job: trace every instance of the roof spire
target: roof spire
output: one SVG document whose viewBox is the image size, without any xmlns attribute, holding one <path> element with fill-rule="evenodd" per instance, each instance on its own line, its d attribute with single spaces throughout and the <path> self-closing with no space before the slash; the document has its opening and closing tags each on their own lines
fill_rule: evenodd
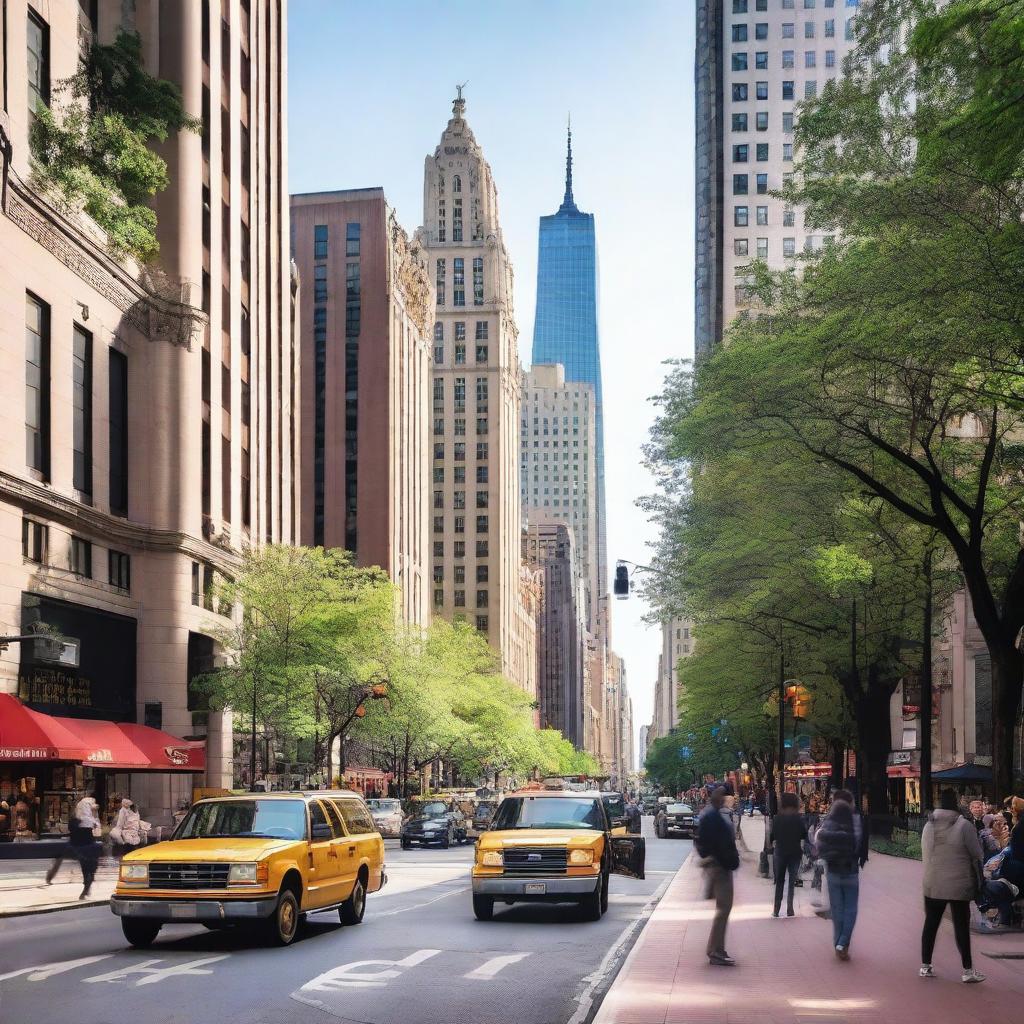
<svg viewBox="0 0 1024 1024">
<path fill-rule="evenodd" d="M 462 119 L 465 111 L 466 104 L 462 94 L 463 90 L 469 81 L 456 85 L 457 92 L 457 96 L 453 103 L 453 117 L 457 119 Z"/>
<path fill-rule="evenodd" d="M 574 201 L 572 185 L 572 150 L 571 113 L 567 119 L 567 145 L 566 168 L 566 176 L 565 191 L 561 210 L 569 211 L 577 209 Z"/>
</svg>

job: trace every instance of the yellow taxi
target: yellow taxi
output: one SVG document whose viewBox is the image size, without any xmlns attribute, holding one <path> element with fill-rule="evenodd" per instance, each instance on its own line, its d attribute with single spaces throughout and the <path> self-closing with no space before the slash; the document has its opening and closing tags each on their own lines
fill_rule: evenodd
<svg viewBox="0 0 1024 1024">
<path fill-rule="evenodd" d="M 511 793 L 502 800 L 487 829 L 477 842 L 472 875 L 473 910 L 478 920 L 491 920 L 496 902 L 573 902 L 579 904 L 588 920 L 598 920 L 607 908 L 609 876 L 613 873 L 644 879 L 645 841 L 638 835 L 628 835 L 609 818 L 603 793 L 595 791 L 532 789 Z"/>
<path fill-rule="evenodd" d="M 197 922 L 209 928 L 254 924 L 272 944 L 287 945 L 295 938 L 300 921 L 310 912 L 337 909 L 343 924 L 359 924 L 363 918 L 367 893 L 379 890 L 386 882 L 383 841 L 360 794 L 348 791 L 317 791 L 242 795 L 196 801 L 168 840 L 130 853 L 124 856 L 110 909 L 120 918 L 124 935 L 134 947 L 146 947 L 155 940 L 163 924 Z"/>
</svg>

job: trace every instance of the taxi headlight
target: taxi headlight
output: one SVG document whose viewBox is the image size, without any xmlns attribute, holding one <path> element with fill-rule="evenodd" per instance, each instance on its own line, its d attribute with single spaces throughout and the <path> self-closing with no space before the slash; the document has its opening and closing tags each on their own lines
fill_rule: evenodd
<svg viewBox="0 0 1024 1024">
<path fill-rule="evenodd" d="M 594 858 L 593 850 L 587 849 L 573 849 L 569 855 L 569 864 L 574 866 L 587 865 L 592 865 Z"/>
<path fill-rule="evenodd" d="M 121 881 L 128 882 L 139 885 L 144 885 L 148 883 L 149 867 L 148 863 L 128 862 L 122 862 L 120 868 L 120 872 L 119 876 Z"/>
<path fill-rule="evenodd" d="M 229 865 L 228 884 L 256 884 L 267 883 L 269 870 L 267 863 L 249 862 Z"/>
<path fill-rule="evenodd" d="M 481 856 L 481 862 L 482 866 L 495 867 L 503 867 L 503 853 L 499 850 L 485 850 Z"/>
</svg>

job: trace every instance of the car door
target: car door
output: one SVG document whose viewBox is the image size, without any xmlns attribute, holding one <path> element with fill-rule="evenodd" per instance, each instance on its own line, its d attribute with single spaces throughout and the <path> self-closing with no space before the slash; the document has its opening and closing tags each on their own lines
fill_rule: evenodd
<svg viewBox="0 0 1024 1024">
<path fill-rule="evenodd" d="M 341 883 L 341 870 L 336 828 L 319 800 L 311 800 L 308 805 L 310 821 L 310 870 L 306 886 L 307 896 L 303 909 L 323 907 L 339 901 L 338 893 Z"/>
<path fill-rule="evenodd" d="M 346 877 L 346 893 L 350 892 L 360 865 L 366 863 L 369 871 L 368 891 L 373 892 L 381 887 L 383 866 L 383 842 L 370 813 L 361 799 L 357 797 L 337 797 L 334 802 L 344 820 L 348 835 L 342 855 L 343 870 Z"/>
<path fill-rule="evenodd" d="M 622 835 L 606 834 L 606 840 L 609 845 L 609 872 L 619 874 L 643 880 L 645 876 L 645 839 L 636 835 Z"/>
</svg>

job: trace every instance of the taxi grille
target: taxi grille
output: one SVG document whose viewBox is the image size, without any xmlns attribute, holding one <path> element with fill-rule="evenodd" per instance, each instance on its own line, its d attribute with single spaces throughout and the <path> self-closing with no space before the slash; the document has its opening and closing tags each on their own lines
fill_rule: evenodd
<svg viewBox="0 0 1024 1024">
<path fill-rule="evenodd" d="M 229 863 L 220 863 L 151 862 L 149 869 L 149 887 L 160 889 L 180 889 L 191 890 L 214 889 L 225 889 L 228 885 Z"/>
<path fill-rule="evenodd" d="M 518 847 L 510 849 L 505 849 L 503 854 L 505 874 L 518 875 L 540 875 L 565 874 L 567 869 L 567 852 L 566 848 L 532 847 Z"/>
</svg>

